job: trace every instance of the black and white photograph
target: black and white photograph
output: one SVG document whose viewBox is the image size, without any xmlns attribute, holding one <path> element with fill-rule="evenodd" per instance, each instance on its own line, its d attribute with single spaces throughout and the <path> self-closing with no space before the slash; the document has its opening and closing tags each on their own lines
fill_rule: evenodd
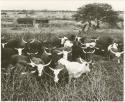
<svg viewBox="0 0 125 102">
<path fill-rule="evenodd" d="M 1 101 L 124 101 L 124 12 L 124 8 L 125 0 L 0 0 L 1 24 L 1 65 Z"/>
</svg>

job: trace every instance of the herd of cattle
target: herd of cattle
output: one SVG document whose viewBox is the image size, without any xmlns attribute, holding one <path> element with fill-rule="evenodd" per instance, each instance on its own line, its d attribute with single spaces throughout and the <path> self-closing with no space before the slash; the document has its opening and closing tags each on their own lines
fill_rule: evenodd
<svg viewBox="0 0 125 102">
<path fill-rule="evenodd" d="M 54 82 L 58 83 L 59 79 L 59 77 L 58 77 L 60 73 L 63 69 L 67 70 L 68 74 L 69 82 L 73 78 L 77 78 L 81 76 L 84 73 L 90 72 L 90 65 L 93 65 L 93 55 L 97 55 L 110 58 L 110 59 L 117 58 L 119 64 L 120 62 L 120 58 L 123 53 L 123 43 L 119 43 L 114 41 L 114 39 L 109 36 L 101 36 L 94 38 L 93 36 L 86 44 L 85 40 L 88 38 L 73 35 L 69 37 L 64 36 L 60 38 L 56 37 L 52 40 L 38 41 L 40 40 L 34 39 L 30 39 L 26 41 L 25 41 L 23 37 L 20 39 L 16 39 L 6 40 L 5 38 L 1 39 L 1 63 L 2 69 L 10 68 L 7 66 L 12 65 L 13 67 L 11 68 L 15 68 L 16 64 L 21 64 L 25 66 L 30 66 L 28 71 L 25 71 L 20 74 L 25 75 L 29 73 L 35 74 L 36 73 L 39 78 L 43 75 L 44 69 L 49 69 L 53 72 L 54 76 Z"/>
</svg>

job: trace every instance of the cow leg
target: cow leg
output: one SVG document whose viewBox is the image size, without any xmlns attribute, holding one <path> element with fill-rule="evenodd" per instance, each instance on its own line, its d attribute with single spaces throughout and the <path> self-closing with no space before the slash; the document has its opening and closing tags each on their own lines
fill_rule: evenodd
<svg viewBox="0 0 125 102">
<path fill-rule="evenodd" d="M 73 75 L 69 74 L 69 83 L 71 83 L 72 76 Z"/>
</svg>

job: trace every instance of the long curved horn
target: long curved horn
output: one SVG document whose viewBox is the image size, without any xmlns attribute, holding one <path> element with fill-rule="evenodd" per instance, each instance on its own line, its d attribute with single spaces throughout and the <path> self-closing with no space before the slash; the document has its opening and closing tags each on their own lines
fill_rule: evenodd
<svg viewBox="0 0 125 102">
<path fill-rule="evenodd" d="M 84 63 L 82 62 L 84 62 L 82 58 L 81 57 L 79 58 L 80 62 Z"/>
<path fill-rule="evenodd" d="M 80 42 L 81 45 L 85 45 L 85 46 L 87 45 Z"/>
<path fill-rule="evenodd" d="M 88 61 L 90 62 L 86 62 L 90 64 L 91 62 L 92 64 L 92 60 Z"/>
<path fill-rule="evenodd" d="M 54 69 L 50 67 L 49 67 L 53 72 L 54 70 Z"/>
<path fill-rule="evenodd" d="M 95 48 L 92 52 L 93 54 L 95 52 Z"/>
<path fill-rule="evenodd" d="M 63 51 L 56 50 L 60 52 L 56 54 L 60 55 L 63 54 Z"/>
<path fill-rule="evenodd" d="M 40 52 L 37 52 L 33 54 L 38 54 Z"/>
<path fill-rule="evenodd" d="M 86 49 L 88 47 L 81 47 L 82 49 Z"/>
<path fill-rule="evenodd" d="M 89 46 L 90 48 L 94 48 L 94 46 Z"/>
<path fill-rule="evenodd" d="M 47 55 L 53 55 L 50 53 L 46 52 L 45 48 L 44 51 Z"/>
<path fill-rule="evenodd" d="M 83 48 L 83 52 L 86 53 L 88 52 L 86 52 Z"/>
<path fill-rule="evenodd" d="M 68 51 L 68 53 L 71 53 L 73 51 Z"/>
<path fill-rule="evenodd" d="M 22 37 L 22 41 L 25 43 L 28 43 L 25 41 Z"/>
<path fill-rule="evenodd" d="M 34 64 L 36 64 L 31 60 L 30 58 L 30 62 Z"/>
<path fill-rule="evenodd" d="M 44 49 L 48 49 L 50 48 L 44 47 Z"/>
<path fill-rule="evenodd" d="M 34 38 L 30 43 L 32 43 L 36 40 Z"/>
<path fill-rule="evenodd" d="M 30 59 L 30 62 L 32 63 L 26 63 L 32 66 L 33 67 L 35 67 L 36 64 Z"/>
<path fill-rule="evenodd" d="M 98 47 L 93 47 L 98 50 L 100 49 Z"/>
<path fill-rule="evenodd" d="M 116 54 L 113 50 L 112 52 L 112 49 L 109 49 L 111 53 Z"/>
<path fill-rule="evenodd" d="M 121 52 L 119 53 L 122 54 L 125 52 L 123 51 Z"/>
<path fill-rule="evenodd" d="M 44 67 L 49 65 L 52 61 L 51 59 L 50 62 L 42 66 L 44 66 Z"/>
</svg>

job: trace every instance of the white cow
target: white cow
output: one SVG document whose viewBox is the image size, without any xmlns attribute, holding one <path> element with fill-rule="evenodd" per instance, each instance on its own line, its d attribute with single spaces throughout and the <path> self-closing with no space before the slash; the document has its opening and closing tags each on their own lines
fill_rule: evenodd
<svg viewBox="0 0 125 102">
<path fill-rule="evenodd" d="M 68 72 L 69 76 L 69 80 L 70 82 L 72 78 L 78 78 L 79 77 L 84 73 L 90 72 L 89 65 L 91 62 L 86 62 L 86 61 L 81 63 L 77 62 L 72 62 L 67 60 L 63 58 L 61 58 L 58 62 L 58 64 L 61 64 L 65 66 Z"/>
</svg>

